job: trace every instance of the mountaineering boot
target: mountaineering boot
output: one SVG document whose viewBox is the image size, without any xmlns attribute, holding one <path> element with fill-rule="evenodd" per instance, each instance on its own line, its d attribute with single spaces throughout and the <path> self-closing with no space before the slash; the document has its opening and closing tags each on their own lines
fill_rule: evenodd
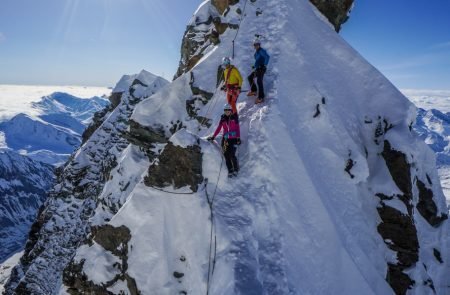
<svg viewBox="0 0 450 295">
<path fill-rule="evenodd" d="M 231 174 L 233 174 L 233 177 L 237 177 L 238 175 L 238 171 L 235 171 Z"/>
<path fill-rule="evenodd" d="M 256 92 L 250 91 L 247 93 L 247 96 L 255 96 L 258 94 Z"/>
<path fill-rule="evenodd" d="M 235 176 L 234 172 L 229 172 L 228 174 L 228 178 L 233 178 Z"/>
</svg>

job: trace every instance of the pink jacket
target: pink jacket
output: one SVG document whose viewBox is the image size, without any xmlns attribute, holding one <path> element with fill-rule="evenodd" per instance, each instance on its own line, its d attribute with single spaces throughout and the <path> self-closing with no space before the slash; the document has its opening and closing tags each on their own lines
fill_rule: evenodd
<svg viewBox="0 0 450 295">
<path fill-rule="evenodd" d="M 216 137 L 220 132 L 223 128 L 223 136 L 225 139 L 229 139 L 240 138 L 240 133 L 239 120 L 237 114 L 233 114 L 228 117 L 224 115 L 222 115 L 220 122 L 213 136 Z"/>
</svg>

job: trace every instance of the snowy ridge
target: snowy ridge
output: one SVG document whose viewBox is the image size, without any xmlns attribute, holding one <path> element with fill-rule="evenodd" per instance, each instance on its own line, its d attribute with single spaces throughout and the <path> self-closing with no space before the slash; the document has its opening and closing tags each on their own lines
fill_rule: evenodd
<svg viewBox="0 0 450 295">
<path fill-rule="evenodd" d="M 141 99 L 130 96 L 129 92 L 122 96 L 120 104 L 115 108 L 104 114 L 104 121 L 85 144 L 76 152 L 58 175 L 58 180 L 44 206 L 45 208 L 36 221 L 30 237 L 38 236 L 38 239 L 29 240 L 23 257 L 6 288 L 6 294 L 18 292 L 35 292 L 39 294 L 55 294 L 61 280 L 62 272 L 72 257 L 73 252 L 84 238 L 89 230 L 87 221 L 95 209 L 104 184 L 110 177 L 111 171 L 115 168 L 123 153 L 129 153 L 138 159 L 142 157 L 138 149 L 128 150 L 128 140 L 120 136 L 127 128 L 127 123 L 135 105 Z M 100 200 L 98 208 L 103 208 Z M 113 204 L 117 209 L 121 204 Z M 153 92 L 159 90 L 155 86 Z M 130 82 L 129 88 L 133 88 Z"/>
<path fill-rule="evenodd" d="M 233 62 L 243 73 L 252 64 L 251 41 L 256 34 L 263 35 L 263 46 L 272 56 L 266 77 L 267 103 L 254 106 L 254 99 L 241 95 L 238 105 L 243 143 L 239 149 L 240 175 L 230 181 L 225 175 L 220 147 L 203 139 L 211 134 L 223 111 L 224 95 L 215 89 L 217 68 L 222 57 L 231 54 L 231 41 L 236 35 L 236 29 L 225 29 L 217 46 L 207 42 L 195 67 L 155 94 L 142 101 L 134 94 L 147 93 L 149 86 L 136 83 L 122 94 L 122 102 L 67 165 L 43 214 L 38 239 L 17 268 L 8 285 L 6 295 L 16 291 L 49 294 L 89 293 L 94 294 L 313 294 L 393 294 L 448 294 L 449 259 L 447 210 L 434 163 L 435 155 L 410 129 L 416 117 L 415 107 L 384 77 L 368 63 L 319 18 L 309 1 L 257 0 L 237 4 L 221 18 L 221 23 L 230 24 L 244 15 L 236 43 L 236 57 Z M 214 13 L 211 2 L 205 1 L 198 14 Z M 134 110 L 129 126 L 123 123 Z M 203 30 L 209 30 L 208 24 L 199 24 Z M 131 108 L 130 101 L 140 102 Z"/>
</svg>

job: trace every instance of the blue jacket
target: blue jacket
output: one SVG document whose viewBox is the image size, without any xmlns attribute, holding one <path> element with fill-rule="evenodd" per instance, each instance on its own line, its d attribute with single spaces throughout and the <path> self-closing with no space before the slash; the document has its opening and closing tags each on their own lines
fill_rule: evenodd
<svg viewBox="0 0 450 295">
<path fill-rule="evenodd" d="M 255 52 L 254 56 L 255 60 L 254 68 L 256 69 L 262 66 L 267 66 L 267 65 L 269 62 L 270 57 L 264 48 L 260 48 Z"/>
</svg>

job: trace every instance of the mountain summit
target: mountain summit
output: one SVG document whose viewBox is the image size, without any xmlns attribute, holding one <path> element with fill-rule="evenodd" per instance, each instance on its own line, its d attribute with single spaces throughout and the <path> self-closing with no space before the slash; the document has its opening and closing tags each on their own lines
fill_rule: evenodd
<svg viewBox="0 0 450 295">
<path fill-rule="evenodd" d="M 50 198 L 35 224 L 23 256 L 6 287 L 6 294 L 187 294 L 417 294 L 448 294 L 448 232 L 447 209 L 436 171 L 434 154 L 411 129 L 417 110 L 391 83 L 336 34 L 335 27 L 307 0 L 249 0 L 230 3 L 220 10 L 216 1 L 204 1 L 190 22 L 186 36 L 196 47 L 182 58 L 176 80 L 156 91 L 150 83 L 134 78 L 121 80 L 127 85 L 115 94 L 117 107 L 98 121 L 98 128 L 64 168 Z M 255 105 L 254 99 L 241 95 L 238 102 L 242 144 L 239 148 L 240 174 L 231 180 L 227 178 L 220 147 L 204 139 L 211 134 L 223 111 L 224 95 L 218 88 L 218 67 L 223 56 L 234 56 L 233 64 L 243 72 L 249 70 L 253 60 L 252 41 L 257 36 L 271 56 L 266 77 L 267 94 L 266 103 Z"/>
</svg>

